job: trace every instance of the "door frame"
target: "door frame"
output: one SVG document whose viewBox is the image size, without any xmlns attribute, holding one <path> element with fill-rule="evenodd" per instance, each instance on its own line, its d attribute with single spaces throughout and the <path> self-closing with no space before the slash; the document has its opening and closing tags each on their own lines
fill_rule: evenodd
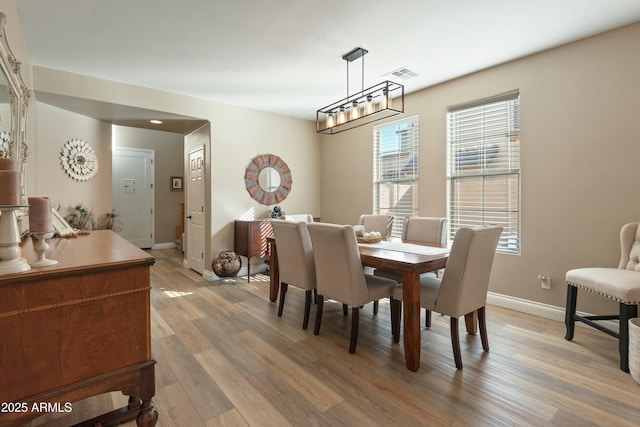
<svg viewBox="0 0 640 427">
<path fill-rule="evenodd" d="M 150 167 L 150 189 L 150 203 L 152 212 L 151 217 L 151 222 L 150 226 L 151 230 L 151 237 L 150 248 L 154 249 L 155 241 L 155 217 L 156 213 L 155 208 L 155 150 L 153 149 L 131 147 L 119 146 L 114 146 L 112 149 L 112 172 L 113 170 L 113 159 L 117 154 L 117 152 L 123 150 L 137 152 L 142 152 L 150 155 L 151 164 Z M 113 171 L 112 173 L 112 207 L 113 205 Z"/>
</svg>

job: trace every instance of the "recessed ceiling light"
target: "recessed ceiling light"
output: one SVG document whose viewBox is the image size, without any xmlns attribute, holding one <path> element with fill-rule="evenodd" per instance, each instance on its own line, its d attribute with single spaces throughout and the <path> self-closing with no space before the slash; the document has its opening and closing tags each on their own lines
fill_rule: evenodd
<svg viewBox="0 0 640 427">
<path fill-rule="evenodd" d="M 152 119 L 154 120 L 150 120 L 150 123 L 156 124 L 160 124 L 164 123 L 160 120 Z"/>
</svg>

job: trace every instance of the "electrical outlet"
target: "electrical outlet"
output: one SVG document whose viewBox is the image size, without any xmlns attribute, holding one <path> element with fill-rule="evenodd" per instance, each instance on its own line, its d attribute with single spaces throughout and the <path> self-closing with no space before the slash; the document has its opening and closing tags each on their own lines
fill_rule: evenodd
<svg viewBox="0 0 640 427">
<path fill-rule="evenodd" d="M 547 275 L 543 274 L 539 274 L 538 276 L 542 289 L 550 289 L 551 287 L 551 277 Z"/>
</svg>

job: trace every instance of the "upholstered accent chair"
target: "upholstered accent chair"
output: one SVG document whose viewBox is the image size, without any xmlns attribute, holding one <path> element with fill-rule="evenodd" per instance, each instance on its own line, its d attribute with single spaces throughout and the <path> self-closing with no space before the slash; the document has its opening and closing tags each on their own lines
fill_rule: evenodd
<svg viewBox="0 0 640 427">
<path fill-rule="evenodd" d="M 320 331 L 324 302 L 325 297 L 336 300 L 352 308 L 352 321 L 349 353 L 355 353 L 358 334 L 360 307 L 369 302 L 383 298 L 390 298 L 398 284 L 390 279 L 365 274 L 358 248 L 355 233 L 351 225 L 340 225 L 321 223 L 311 223 L 308 227 L 311 238 L 316 269 L 317 299 L 316 317 L 314 334 L 318 335 Z M 394 310 L 396 305 L 391 301 L 391 306 Z"/>
<path fill-rule="evenodd" d="M 640 229 L 639 222 L 625 224 L 620 231 L 621 257 L 618 268 L 581 268 L 569 270 L 566 274 L 567 288 L 567 297 L 565 323 L 567 332 L 565 338 L 569 341 L 573 339 L 575 322 L 580 321 L 618 339 L 620 362 L 620 369 L 625 372 L 629 372 L 628 353 L 628 323 L 629 319 L 638 317 L 638 304 L 640 304 Z M 619 302 L 619 313 L 608 315 L 576 315 L 576 309 L 578 288 L 586 290 Z M 619 327 L 617 331 L 597 321 L 618 319 Z"/>
<path fill-rule="evenodd" d="M 313 249 L 306 222 L 301 221 L 297 222 L 277 220 L 273 220 L 272 224 L 276 245 L 281 284 L 278 311 L 278 317 L 282 316 L 286 294 L 288 290 L 288 284 L 305 290 L 305 308 L 302 328 L 307 329 L 309 321 L 312 292 L 316 289 L 315 263 L 313 257 Z"/>
<path fill-rule="evenodd" d="M 386 240 L 391 236 L 394 218 L 393 216 L 387 215 L 378 215 L 366 214 L 360 216 L 359 220 L 359 224 L 364 226 L 365 232 L 377 231 L 381 234 L 383 239 Z"/>
<path fill-rule="evenodd" d="M 418 243 L 430 243 L 441 244 L 446 243 L 447 226 L 448 222 L 447 217 L 411 217 L 405 219 L 403 224 L 402 237 L 403 241 Z M 398 274 L 388 271 L 376 269 L 374 275 L 382 277 L 386 277 L 397 281 L 398 283 L 402 283 L 402 276 Z M 429 328 L 431 325 L 431 312 L 425 308 L 425 327 Z M 438 277 L 439 272 L 432 272 L 424 273 L 422 277 L 431 276 Z"/>
<path fill-rule="evenodd" d="M 461 227 L 456 233 L 446 267 L 442 279 L 432 276 L 421 277 L 420 284 L 420 305 L 430 311 L 435 311 L 450 317 L 451 338 L 455 363 L 458 370 L 463 368 L 459 341 L 458 318 L 477 311 L 478 317 L 478 322 L 483 350 L 489 351 L 486 323 L 485 309 L 489 280 L 495 253 L 503 227 L 493 226 L 481 228 L 473 228 Z M 394 310 L 394 316 L 392 320 L 392 326 L 395 343 L 399 341 L 401 311 L 402 287 L 394 289 L 393 298 L 397 306 Z"/>
</svg>

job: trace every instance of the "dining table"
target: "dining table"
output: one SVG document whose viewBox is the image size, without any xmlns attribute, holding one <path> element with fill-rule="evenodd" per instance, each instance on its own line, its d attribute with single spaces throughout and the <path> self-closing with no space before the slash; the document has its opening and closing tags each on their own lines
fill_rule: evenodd
<svg viewBox="0 0 640 427">
<path fill-rule="evenodd" d="M 402 241 L 382 241 L 375 243 L 359 243 L 358 246 L 363 266 L 390 271 L 402 276 L 403 294 L 404 350 L 406 367 L 412 371 L 418 371 L 420 364 L 421 335 L 420 320 L 420 275 L 429 272 L 435 272 L 446 267 L 449 254 L 449 249 L 444 244 L 426 244 L 422 242 Z M 277 249 L 274 238 L 268 238 L 267 242 L 271 245 L 270 270 L 270 299 L 273 303 L 277 300 L 280 283 L 277 255 Z M 470 313 L 465 319 L 468 333 L 475 333 L 475 325 L 474 314 Z"/>
</svg>

